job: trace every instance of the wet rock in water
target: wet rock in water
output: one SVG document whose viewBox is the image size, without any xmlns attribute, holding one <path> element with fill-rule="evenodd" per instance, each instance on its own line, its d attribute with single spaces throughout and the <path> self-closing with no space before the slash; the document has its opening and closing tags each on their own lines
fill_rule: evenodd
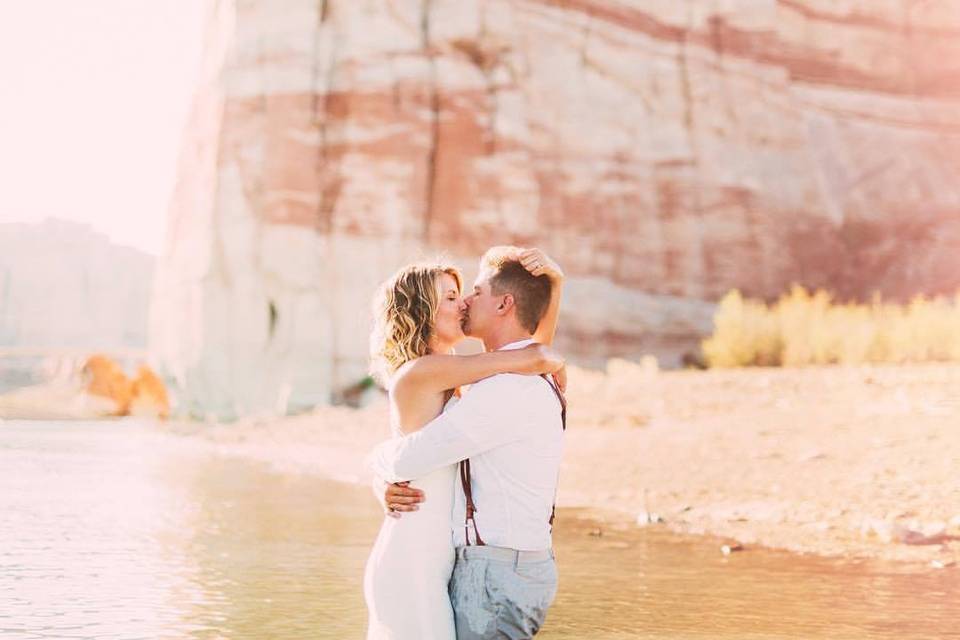
<svg viewBox="0 0 960 640">
<path fill-rule="evenodd" d="M 730 544 L 726 544 L 722 545 L 720 550 L 723 555 L 727 555 L 744 550 L 743 544 L 735 543 Z"/>
</svg>

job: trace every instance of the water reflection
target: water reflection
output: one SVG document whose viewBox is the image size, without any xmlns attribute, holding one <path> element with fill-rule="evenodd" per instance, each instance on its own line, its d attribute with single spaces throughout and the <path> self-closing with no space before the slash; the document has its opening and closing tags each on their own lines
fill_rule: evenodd
<svg viewBox="0 0 960 640">
<path fill-rule="evenodd" d="M 259 466 L 215 457 L 194 441 L 161 435 L 135 421 L 89 424 L 0 422 L 0 638 L 361 638 L 365 616 L 361 592 L 362 567 L 379 524 L 379 513 L 366 489 L 335 484 L 318 479 L 269 473 Z M 641 530 L 627 524 L 599 523 L 584 512 L 561 510 L 556 534 L 562 585 L 542 638 L 941 638 L 954 634 L 960 599 L 960 572 L 951 570 L 910 573 L 889 565 L 847 563 L 758 550 L 723 557 L 712 540 L 676 537 L 656 528 Z"/>
<path fill-rule="evenodd" d="M 625 525 L 602 527 L 603 535 L 596 538 L 597 523 L 573 515 L 565 524 L 557 543 L 565 587 L 560 590 L 550 626 L 540 638 L 579 638 L 590 627 L 590 638 L 789 638 L 924 639 L 958 637 L 956 622 L 960 609 L 960 575 L 957 571 L 912 573 L 897 565 L 824 559 L 767 550 L 751 550 L 725 557 L 719 551 L 719 544 L 702 538 L 684 538 L 656 529 L 641 530 Z"/>
<path fill-rule="evenodd" d="M 194 468 L 188 480 L 198 500 L 198 515 L 189 528 L 194 534 L 186 546 L 196 566 L 198 586 L 206 590 L 205 606 L 190 617 L 230 638 L 296 638 L 319 637 L 342 638 L 361 637 L 365 623 L 360 580 L 363 564 L 375 534 L 379 515 L 369 493 L 354 487 L 343 487 L 309 478 L 271 474 L 236 462 L 211 460 L 204 466 Z"/>
<path fill-rule="evenodd" d="M 176 491 L 157 473 L 155 449 L 147 432 L 130 439 L 114 425 L 4 424 L 0 425 L 0 514 L 0 623 L 0 637 L 112 638 L 155 637 L 159 629 L 177 630 L 184 602 L 195 600 L 199 594 L 189 580 L 187 558 L 169 554 L 163 539 L 178 532 L 185 509 Z"/>
</svg>

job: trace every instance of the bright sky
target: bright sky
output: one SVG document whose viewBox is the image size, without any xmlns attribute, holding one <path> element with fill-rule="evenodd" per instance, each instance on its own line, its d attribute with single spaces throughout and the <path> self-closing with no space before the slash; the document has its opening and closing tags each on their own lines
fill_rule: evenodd
<svg viewBox="0 0 960 640">
<path fill-rule="evenodd" d="M 210 3 L 203 0 L 0 0 L 0 222 L 35 221 L 56 217 L 91 224 L 118 242 L 157 254 L 162 244 L 182 130 L 196 81 L 206 9 Z"/>
</svg>

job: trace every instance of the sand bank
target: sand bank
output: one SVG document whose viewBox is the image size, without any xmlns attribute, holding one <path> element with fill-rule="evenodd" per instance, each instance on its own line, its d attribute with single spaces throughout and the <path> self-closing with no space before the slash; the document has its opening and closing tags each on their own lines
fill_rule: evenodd
<svg viewBox="0 0 960 640">
<path fill-rule="evenodd" d="M 573 370 L 570 377 L 570 418 L 559 498 L 560 506 L 583 506 L 614 510 L 644 526 L 663 526 L 679 532 L 717 535 L 743 544 L 746 549 L 758 545 L 816 554 L 874 558 L 956 568 L 960 557 L 960 365 L 659 372 L 621 361 L 612 361 L 605 372 Z M 325 408 L 308 415 L 273 421 L 225 425 L 167 424 L 169 431 L 201 437 L 223 454 L 261 460 L 283 471 L 314 473 L 347 482 L 369 482 L 362 458 L 387 432 L 387 409 L 380 399 L 366 409 Z"/>
</svg>

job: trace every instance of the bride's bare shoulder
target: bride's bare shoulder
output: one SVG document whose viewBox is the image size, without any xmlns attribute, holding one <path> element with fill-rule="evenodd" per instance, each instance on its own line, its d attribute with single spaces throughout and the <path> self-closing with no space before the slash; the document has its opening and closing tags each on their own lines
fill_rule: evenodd
<svg viewBox="0 0 960 640">
<path fill-rule="evenodd" d="M 394 418 L 403 433 L 410 433 L 417 430 L 438 415 L 448 395 L 442 391 L 438 392 L 416 383 L 415 377 L 411 377 L 408 371 L 405 376 L 403 369 L 415 364 L 415 360 L 404 365 L 396 373 L 388 386 L 391 408 Z"/>
<path fill-rule="evenodd" d="M 430 374 L 432 362 L 437 356 L 431 355 L 424 355 L 403 364 L 392 376 L 388 390 L 406 393 L 410 392 L 421 393 L 425 387 L 431 386 Z"/>
<path fill-rule="evenodd" d="M 432 357 L 428 355 L 407 362 L 398 369 L 391 378 L 387 387 L 389 394 L 397 401 L 419 400 L 426 397 L 431 398 L 442 394 L 429 389 L 424 380 L 425 359 Z"/>
<path fill-rule="evenodd" d="M 398 391 L 405 392 L 416 382 L 416 376 L 419 358 L 404 363 L 401 367 L 394 372 L 389 381 L 387 389 L 392 395 Z"/>
</svg>

